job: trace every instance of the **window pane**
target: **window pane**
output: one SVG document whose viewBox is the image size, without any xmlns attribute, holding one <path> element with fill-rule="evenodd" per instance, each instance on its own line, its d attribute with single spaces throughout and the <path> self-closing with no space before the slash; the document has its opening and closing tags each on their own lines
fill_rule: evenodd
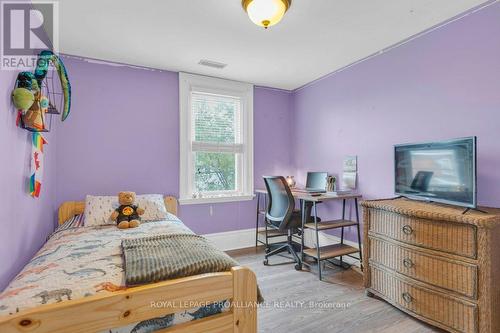
<svg viewBox="0 0 500 333">
<path fill-rule="evenodd" d="M 223 191 L 236 191 L 236 155 L 233 153 L 219 153 L 197 152 L 195 154 L 195 191 L 198 192 Z"/>
<path fill-rule="evenodd" d="M 192 93 L 192 109 L 194 121 L 194 141 L 206 142 L 229 143 L 237 143 L 238 137 L 238 132 L 239 124 L 238 124 L 240 100 L 237 98 L 233 98 L 222 96 L 211 95 L 199 93 Z"/>
</svg>

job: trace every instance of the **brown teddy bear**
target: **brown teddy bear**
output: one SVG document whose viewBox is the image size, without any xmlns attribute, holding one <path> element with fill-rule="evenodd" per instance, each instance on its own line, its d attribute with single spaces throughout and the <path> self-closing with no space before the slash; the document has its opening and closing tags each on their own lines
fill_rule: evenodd
<svg viewBox="0 0 500 333">
<path fill-rule="evenodd" d="M 135 203 L 136 193 L 127 191 L 128 192 L 120 192 L 118 195 L 118 200 L 120 205 L 112 214 L 110 218 L 111 220 L 116 221 L 118 228 L 122 229 L 133 228 L 140 226 L 140 215 L 143 215 L 145 211 L 143 208 L 139 208 Z"/>
</svg>

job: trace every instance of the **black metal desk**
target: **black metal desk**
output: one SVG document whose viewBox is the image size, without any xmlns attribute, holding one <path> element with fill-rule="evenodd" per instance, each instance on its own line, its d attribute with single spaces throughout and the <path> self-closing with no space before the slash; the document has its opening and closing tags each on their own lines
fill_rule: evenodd
<svg viewBox="0 0 500 333">
<path fill-rule="evenodd" d="M 316 243 L 316 247 L 305 249 L 304 242 L 304 232 L 302 232 L 301 241 L 301 255 L 300 253 L 301 262 L 299 268 L 303 265 L 309 265 L 305 260 L 306 257 L 312 257 L 317 261 L 318 267 L 319 279 L 321 280 L 322 276 L 321 261 L 328 260 L 339 257 L 342 266 L 342 256 L 347 256 L 351 257 L 352 254 L 359 252 L 359 256 L 360 264 L 362 260 L 360 230 L 360 223 L 358 201 L 362 196 L 359 194 L 343 194 L 339 195 L 331 194 L 323 194 L 318 196 L 314 196 L 306 192 L 291 190 L 295 199 L 299 200 L 302 213 L 302 230 L 311 229 L 315 232 Z M 342 219 L 336 220 L 318 222 L 317 204 L 326 201 L 338 201 L 342 200 Z M 341 228 L 341 238 L 340 243 L 321 247 L 319 239 L 319 232 L 332 229 L 337 229 Z M 353 226 L 357 228 L 358 244 L 358 248 L 344 244 L 344 228 Z M 265 209 L 262 210 L 259 205 L 262 196 L 266 195 L 268 191 L 259 189 L 255 191 L 257 195 L 257 212 L 256 235 L 256 247 L 259 242 L 268 246 L 268 238 L 266 235 L 266 242 L 260 241 L 258 237 L 259 235 L 258 228 L 259 214 L 265 215 Z M 347 200 L 354 200 L 356 221 L 346 220 L 346 204 Z M 305 210 L 306 201 L 312 203 L 313 222 L 306 223 Z"/>
</svg>

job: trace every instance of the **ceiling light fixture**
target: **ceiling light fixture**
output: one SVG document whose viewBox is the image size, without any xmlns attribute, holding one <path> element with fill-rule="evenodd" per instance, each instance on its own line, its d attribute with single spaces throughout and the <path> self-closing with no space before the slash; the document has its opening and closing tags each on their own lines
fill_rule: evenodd
<svg viewBox="0 0 500 333">
<path fill-rule="evenodd" d="M 242 0 L 242 5 L 249 17 L 251 21 L 257 25 L 265 28 L 265 29 L 276 24 L 281 21 L 281 20 L 291 5 L 291 0 Z"/>
</svg>

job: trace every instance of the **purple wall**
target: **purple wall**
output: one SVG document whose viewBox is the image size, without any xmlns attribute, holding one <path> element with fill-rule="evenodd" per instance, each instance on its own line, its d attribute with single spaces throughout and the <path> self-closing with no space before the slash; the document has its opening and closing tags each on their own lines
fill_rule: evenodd
<svg viewBox="0 0 500 333">
<path fill-rule="evenodd" d="M 479 202 L 486 205 L 500 206 L 499 168 L 500 156 L 498 124 L 500 120 L 500 38 L 500 5 L 496 4 L 395 49 L 309 85 L 293 93 L 256 86 L 254 102 L 255 178 L 256 187 L 262 187 L 261 176 L 265 174 L 295 174 L 300 182 L 307 170 L 326 170 L 337 175 L 340 171 L 343 155 L 359 155 L 359 188 L 366 198 L 387 197 L 393 195 L 392 146 L 396 143 L 441 139 L 473 135 L 478 135 Z M 42 197 L 36 200 L 28 196 L 26 188 L 30 148 L 28 133 L 15 127 L 15 116 L 10 105 L 10 94 L 16 73 L 0 71 L 0 137 L 5 161 L 0 178 L 1 193 L 0 198 L 4 208 L 4 220 L 0 241 L 0 291 L 22 267 L 40 246 L 53 225 L 55 208 L 63 201 L 83 199 L 86 194 L 114 194 L 120 190 L 129 189 L 142 193 L 178 194 L 179 154 L 178 73 L 133 67 L 72 57 L 64 57 L 73 89 L 72 114 L 64 124 L 58 124 L 56 131 L 47 136 L 50 145 L 46 146 L 45 179 Z M 209 205 L 180 206 L 180 215 L 186 224 L 199 234 L 251 228 L 254 224 L 255 200 L 237 203 L 213 204 L 213 216 L 209 215 Z M 326 217 L 338 214 L 335 206 L 320 207 L 320 216 Z"/>
<path fill-rule="evenodd" d="M 500 4 L 496 4 L 383 54 L 325 78 L 295 92 L 293 101 L 294 115 L 294 164 L 299 175 L 311 169 L 340 173 L 344 155 L 358 155 L 359 175 L 359 190 L 367 199 L 393 196 L 393 145 L 399 143 L 425 141 L 478 135 L 478 184 L 479 204 L 500 206 L 500 37 Z M 330 207 L 320 209 L 320 214 L 326 216 L 335 214 Z"/>
<path fill-rule="evenodd" d="M 72 121 L 58 128 L 57 193 L 57 203 L 70 200 L 83 200 L 86 194 L 114 194 L 121 190 L 133 190 L 139 193 L 161 193 L 177 195 L 179 187 L 179 116 L 178 73 L 140 68 L 72 57 L 63 57 L 70 76 L 73 90 Z M 291 96 L 289 92 L 265 88 L 256 88 L 254 99 L 255 155 L 255 185 L 261 187 L 261 176 L 267 173 L 287 174 L 291 164 L 291 119 L 289 115 Z M 188 205 L 180 207 L 180 218 L 197 233 L 211 233 L 250 228 L 254 225 L 254 201 L 235 203 L 213 204 L 213 215 L 209 216 L 209 205 Z"/>
<path fill-rule="evenodd" d="M 12 71 L 0 70 L 0 140 L 2 152 L 2 164 L 0 176 L 0 199 L 2 210 L 2 219 L 0 237 L 0 291 L 4 287 L 35 253 L 44 242 L 47 235 L 53 230 L 55 206 L 55 177 L 56 143 L 54 132 L 43 135 L 50 142 L 44 146 L 45 157 L 44 166 L 44 176 L 41 195 L 39 199 L 32 198 L 28 192 L 28 178 L 30 174 L 31 133 L 15 126 L 16 114 L 12 105 L 10 95 L 18 72 Z"/>
</svg>

